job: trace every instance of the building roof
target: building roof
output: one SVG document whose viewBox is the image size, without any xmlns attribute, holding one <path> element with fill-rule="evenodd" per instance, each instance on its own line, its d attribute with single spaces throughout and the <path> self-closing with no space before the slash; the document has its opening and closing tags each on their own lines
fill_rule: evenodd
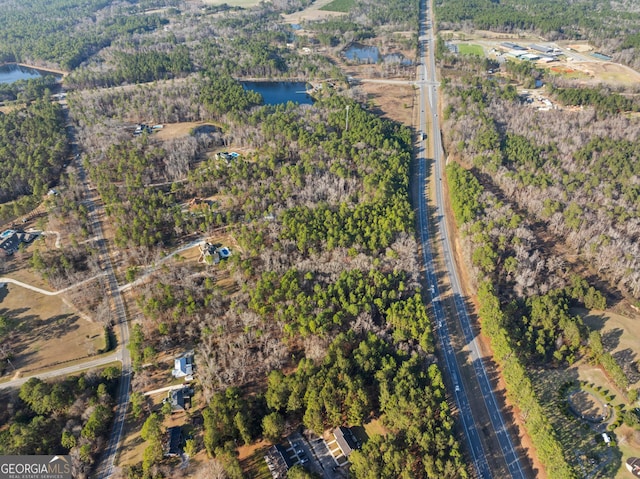
<svg viewBox="0 0 640 479">
<path fill-rule="evenodd" d="M 532 44 L 528 46 L 531 47 L 529 48 L 543 53 L 549 53 L 553 51 L 553 48 L 541 45 L 536 44 Z"/>
<path fill-rule="evenodd" d="M 23 231 L 9 230 L 5 230 L 0 235 L 0 252 L 3 252 L 6 256 L 11 255 L 17 252 L 21 243 L 31 243 L 39 235 L 36 233 L 28 233 Z"/>
<path fill-rule="evenodd" d="M 182 388 L 170 390 L 168 394 L 168 399 L 172 407 L 172 410 L 183 410 L 187 408 L 187 400 L 190 399 L 193 392 L 190 388 L 186 387 L 182 387 Z"/>
<path fill-rule="evenodd" d="M 286 478 L 288 469 L 292 467 L 294 463 L 284 447 L 280 444 L 276 444 L 269 449 L 264 457 L 270 471 L 274 479 L 282 479 Z"/>
<path fill-rule="evenodd" d="M 171 374 L 176 377 L 190 376 L 193 372 L 193 351 L 188 351 L 179 356 L 175 358 L 174 363 L 174 369 Z"/>
<path fill-rule="evenodd" d="M 354 436 L 351 430 L 343 426 L 339 426 L 339 427 L 335 429 L 333 433 L 337 443 L 341 450 L 344 455 L 347 456 L 354 450 L 359 449 L 360 445 L 358 441 Z"/>
<path fill-rule="evenodd" d="M 626 468 L 636 477 L 640 477 L 640 458 L 636 457 L 630 457 L 626 462 Z"/>
<path fill-rule="evenodd" d="M 167 429 L 167 440 L 166 445 L 165 456 L 174 456 L 182 454 L 182 432 L 180 426 L 175 426 Z"/>
<path fill-rule="evenodd" d="M 502 42 L 500 45 L 506 48 L 514 50 L 526 50 L 525 48 L 517 44 L 510 42 Z"/>
</svg>

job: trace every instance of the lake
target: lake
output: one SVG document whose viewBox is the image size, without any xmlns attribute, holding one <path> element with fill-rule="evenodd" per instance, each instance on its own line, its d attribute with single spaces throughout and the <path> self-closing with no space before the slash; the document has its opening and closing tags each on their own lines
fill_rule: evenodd
<svg viewBox="0 0 640 479">
<path fill-rule="evenodd" d="M 262 95 L 265 104 L 270 105 L 277 105 L 290 101 L 302 104 L 313 104 L 313 99 L 306 93 L 307 87 L 306 82 L 253 82 L 245 81 L 241 83 L 245 89 L 256 91 Z"/>
<path fill-rule="evenodd" d="M 19 80 L 26 80 L 38 78 L 48 75 L 52 75 L 58 78 L 62 77 L 59 75 L 29 67 L 13 64 L 7 64 L 0 66 L 0 83 L 13 83 Z"/>
</svg>

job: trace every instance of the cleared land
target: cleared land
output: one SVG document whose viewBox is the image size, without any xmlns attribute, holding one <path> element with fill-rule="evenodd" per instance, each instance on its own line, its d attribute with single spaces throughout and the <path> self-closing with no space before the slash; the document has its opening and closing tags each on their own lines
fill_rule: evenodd
<svg viewBox="0 0 640 479">
<path fill-rule="evenodd" d="M 7 373 L 12 374 L 30 372 L 94 355 L 99 349 L 104 347 L 104 335 L 102 326 L 82 318 L 59 297 L 42 295 L 26 289 L 10 284 L 0 291 L 0 314 L 8 319 L 12 333 L 10 333 L 11 345 L 14 355 L 11 363 L 17 371 L 8 368 Z M 27 274 L 23 272 L 21 280 L 28 280 L 34 278 L 26 278 Z"/>
<path fill-rule="evenodd" d="M 614 396 L 611 405 L 625 404 L 626 400 L 610 381 L 601 368 L 581 360 L 573 366 L 564 370 L 556 370 L 540 371 L 535 375 L 538 392 L 543 399 L 545 407 L 567 450 L 572 452 L 571 460 L 580 465 L 584 474 L 596 466 L 589 462 L 595 458 L 598 462 L 609 457 L 610 465 L 597 477 L 613 477 L 622 479 L 629 476 L 623 463 L 631 456 L 640 456 L 640 432 L 623 425 L 614 431 L 615 437 L 620 453 L 613 448 L 605 448 L 602 442 L 596 442 L 598 434 L 583 421 L 561 412 L 562 403 L 565 399 L 559 396 L 557 391 L 564 382 L 580 380 L 601 388 Z M 632 318 L 609 312 L 588 310 L 576 308 L 572 310 L 572 314 L 580 314 L 590 329 L 600 331 L 605 349 L 610 352 L 624 370 L 632 387 L 637 387 L 640 380 L 638 369 L 638 351 L 640 351 L 640 331 L 637 327 L 637 320 Z M 596 401 L 585 393 L 583 405 L 589 413 L 597 414 L 601 408 L 598 403 L 602 398 L 595 395 Z M 573 399 L 579 403 L 581 396 L 574 395 Z"/>
<path fill-rule="evenodd" d="M 484 56 L 484 51 L 481 45 L 474 44 L 459 44 L 458 47 L 459 53 L 465 55 L 474 55 L 482 57 Z"/>
<path fill-rule="evenodd" d="M 574 312 L 581 315 L 585 323 L 593 330 L 600 331 L 602 338 L 604 347 L 610 352 L 625 372 L 632 387 L 637 385 L 640 380 L 640 374 L 638 370 L 638 363 L 640 348 L 640 331 L 637 325 L 637 320 L 617 314 L 609 312 L 597 311 L 589 311 L 582 309 L 576 309 Z"/>
<path fill-rule="evenodd" d="M 546 45 L 552 48 L 560 48 L 565 55 L 559 57 L 558 61 L 548 64 L 541 62 L 535 62 L 537 67 L 549 69 L 552 73 L 560 74 L 566 78 L 578 80 L 586 84 L 596 84 L 602 82 L 615 85 L 637 85 L 640 80 L 640 73 L 630 68 L 620 64 L 595 58 L 591 54 L 595 48 L 587 42 L 569 42 L 565 41 L 553 42 L 545 42 L 534 36 L 525 37 L 481 31 L 476 31 L 472 33 L 455 31 L 441 31 L 442 37 L 455 43 L 460 54 L 469 55 L 486 56 L 496 58 L 496 54 L 506 53 L 507 48 L 501 45 L 502 42 L 509 41 L 526 48 L 533 44 L 539 44 Z M 529 50 L 536 55 L 541 53 L 534 50 Z"/>
<path fill-rule="evenodd" d="M 345 14 L 342 12 L 325 10 L 322 8 L 328 5 L 334 0 L 318 0 L 304 10 L 287 15 L 281 15 L 285 23 L 294 24 L 299 24 L 305 21 L 314 21 L 333 16 L 339 16 Z M 221 0 L 220 3 L 226 3 Z"/>
<path fill-rule="evenodd" d="M 163 128 L 154 133 L 154 137 L 160 140 L 169 140 L 189 135 L 193 131 L 199 128 L 208 127 L 218 128 L 209 122 L 204 122 L 186 122 L 170 124 L 164 124 Z"/>
<path fill-rule="evenodd" d="M 341 12 L 345 13 L 349 12 L 354 5 L 356 0 L 333 0 L 332 2 L 320 8 L 320 10 L 327 11 Z"/>
</svg>

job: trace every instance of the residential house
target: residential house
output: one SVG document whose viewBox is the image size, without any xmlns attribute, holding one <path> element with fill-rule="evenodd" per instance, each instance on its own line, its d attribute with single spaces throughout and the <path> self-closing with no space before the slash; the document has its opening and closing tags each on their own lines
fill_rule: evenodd
<svg viewBox="0 0 640 479">
<path fill-rule="evenodd" d="M 334 430 L 333 434 L 338 445 L 341 451 L 344 455 L 348 457 L 354 450 L 360 449 L 361 445 L 357 439 L 349 428 L 342 426 L 340 426 Z"/>
<path fill-rule="evenodd" d="M 183 439 L 181 427 L 179 426 L 175 426 L 167 429 L 164 447 L 164 457 L 174 457 L 178 456 L 182 454 Z"/>
<path fill-rule="evenodd" d="M 175 358 L 174 363 L 174 368 L 171 374 L 175 377 L 191 377 L 193 373 L 193 367 L 194 351 L 188 351 L 179 356 Z"/>
<path fill-rule="evenodd" d="M 190 408 L 191 402 L 191 398 L 193 394 L 193 390 L 188 387 L 181 387 L 183 388 L 169 390 L 167 399 L 171 405 L 171 411 L 182 411 Z"/>
<path fill-rule="evenodd" d="M 14 230 L 4 230 L 0 235 L 0 252 L 7 256 L 13 255 L 19 248 L 22 243 L 28 244 L 38 237 L 38 233 L 31 233 Z"/>
</svg>

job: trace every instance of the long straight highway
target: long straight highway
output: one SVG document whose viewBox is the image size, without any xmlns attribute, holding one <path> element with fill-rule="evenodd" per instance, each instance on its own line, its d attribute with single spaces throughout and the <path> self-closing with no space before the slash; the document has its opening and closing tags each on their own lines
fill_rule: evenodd
<svg viewBox="0 0 640 479">
<path fill-rule="evenodd" d="M 445 368 L 450 377 L 469 453 L 477 476 L 483 478 L 502 478 L 508 473 L 510 477 L 519 479 L 527 477 L 521 464 L 486 372 L 472 326 L 469 318 L 454 261 L 449 233 L 445 219 L 444 195 L 442 180 L 444 162 L 438 115 L 438 87 L 435 62 L 435 41 L 431 0 L 423 0 L 421 4 L 419 38 L 421 63 L 419 67 L 417 82 L 420 94 L 420 105 L 419 132 L 428 133 L 433 141 L 433 159 L 427 160 L 426 140 L 421 141 L 419 154 L 417 155 L 418 199 L 417 203 L 418 225 L 423 251 L 426 279 L 430 286 L 435 324 Z M 453 298 L 454 313 L 452 317 L 447 318 L 440 290 L 444 291 L 444 283 L 438 284 L 434 254 L 439 240 L 444 262 L 444 269 Z M 461 374 L 462 365 L 454 348 L 453 335 L 458 326 L 462 332 L 461 342 L 467 347 L 469 354 L 467 360 L 471 362 L 475 381 L 465 380 Z M 429 211 L 426 196 L 428 160 L 435 180 L 435 215 L 438 239 L 430 237 Z M 489 450 L 491 444 L 499 444 L 500 451 Z M 430 131 L 427 132 L 427 111 L 430 111 Z M 478 396 L 475 391 L 482 392 Z"/>
</svg>

